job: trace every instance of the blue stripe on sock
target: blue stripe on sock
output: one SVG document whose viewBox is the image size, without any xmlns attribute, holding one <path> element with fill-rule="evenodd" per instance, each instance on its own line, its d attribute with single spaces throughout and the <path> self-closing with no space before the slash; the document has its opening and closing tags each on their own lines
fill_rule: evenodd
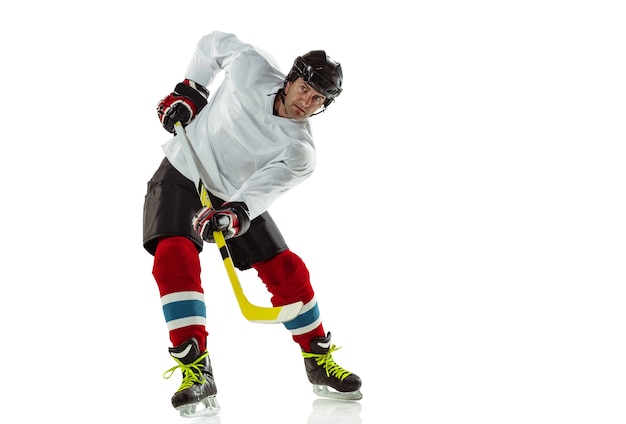
<svg viewBox="0 0 626 424">
<path fill-rule="evenodd" d="M 315 322 L 319 318 L 320 314 L 317 303 L 316 303 L 314 307 L 290 321 L 283 324 L 289 330 L 293 330 L 298 328 L 305 327 Z"/>
<path fill-rule="evenodd" d="M 178 301 L 169 303 L 163 306 L 164 317 L 167 322 L 177 319 L 195 316 L 200 316 L 206 318 L 206 306 L 204 302 L 199 300 L 186 300 L 184 301 Z"/>
</svg>

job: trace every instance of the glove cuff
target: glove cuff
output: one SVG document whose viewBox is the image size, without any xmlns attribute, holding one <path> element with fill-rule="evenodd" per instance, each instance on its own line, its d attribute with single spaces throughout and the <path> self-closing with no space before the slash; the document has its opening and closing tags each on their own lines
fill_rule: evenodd
<svg viewBox="0 0 626 424">
<path fill-rule="evenodd" d="M 175 88 L 175 92 L 179 94 L 188 98 L 192 103 L 192 107 L 197 108 L 193 112 L 194 117 L 200 110 L 206 106 L 209 93 L 207 89 L 201 85 L 194 82 L 193 80 L 186 79 L 182 82 L 177 84 Z"/>
<path fill-rule="evenodd" d="M 221 209 L 229 209 L 236 214 L 239 221 L 239 230 L 237 236 L 239 236 L 243 234 L 249 229 L 251 221 L 248 206 L 243 202 L 227 202 L 222 205 Z"/>
</svg>

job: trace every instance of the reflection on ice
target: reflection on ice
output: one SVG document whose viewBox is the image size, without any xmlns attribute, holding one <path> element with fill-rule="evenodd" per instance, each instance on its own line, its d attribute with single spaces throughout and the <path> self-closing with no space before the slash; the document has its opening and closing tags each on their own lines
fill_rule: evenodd
<svg viewBox="0 0 626 424">
<path fill-rule="evenodd" d="M 201 415 L 201 414 L 194 417 L 188 417 L 182 416 L 181 424 L 187 423 L 192 424 L 221 424 L 220 415 Z"/>
<path fill-rule="evenodd" d="M 361 424 L 360 411 L 361 413 L 361 404 L 353 401 L 346 401 L 330 399 L 316 399 L 312 405 L 312 412 L 306 424 Z"/>
</svg>

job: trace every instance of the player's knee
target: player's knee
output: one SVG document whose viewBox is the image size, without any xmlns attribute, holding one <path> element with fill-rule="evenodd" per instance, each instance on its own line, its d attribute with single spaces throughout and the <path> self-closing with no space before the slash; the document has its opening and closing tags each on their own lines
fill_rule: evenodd
<svg viewBox="0 0 626 424">
<path fill-rule="evenodd" d="M 300 257 L 287 249 L 269 260 L 252 265 L 257 271 L 259 276 L 266 286 L 268 290 L 272 295 L 272 303 L 275 305 L 282 305 L 298 301 L 306 303 L 314 298 L 314 291 L 310 282 L 309 272 L 306 266 Z"/>
<path fill-rule="evenodd" d="M 152 273 L 156 280 L 158 281 L 183 274 L 199 274 L 200 268 L 198 253 L 192 241 L 185 237 L 166 237 L 158 241 L 155 253 Z"/>
</svg>

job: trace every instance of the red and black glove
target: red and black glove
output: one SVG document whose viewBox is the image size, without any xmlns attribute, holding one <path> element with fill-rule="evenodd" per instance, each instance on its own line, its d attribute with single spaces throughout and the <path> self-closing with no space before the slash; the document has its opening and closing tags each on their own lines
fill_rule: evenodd
<svg viewBox="0 0 626 424">
<path fill-rule="evenodd" d="M 215 209 L 211 207 L 205 207 L 199 210 L 194 216 L 192 220 L 192 226 L 195 232 L 206 242 L 215 243 L 213 232 L 218 231 L 223 233 L 225 239 L 236 237 L 246 232 L 250 226 L 250 219 L 247 206 L 242 202 L 226 202 L 221 208 Z"/>
<path fill-rule="evenodd" d="M 159 119 L 163 127 L 170 133 L 174 133 L 174 123 L 180 121 L 184 128 L 200 111 L 207 104 L 207 100 L 209 93 L 205 87 L 186 78 L 184 81 L 176 85 L 174 91 L 164 98 L 158 103 L 157 110 Z"/>
</svg>

